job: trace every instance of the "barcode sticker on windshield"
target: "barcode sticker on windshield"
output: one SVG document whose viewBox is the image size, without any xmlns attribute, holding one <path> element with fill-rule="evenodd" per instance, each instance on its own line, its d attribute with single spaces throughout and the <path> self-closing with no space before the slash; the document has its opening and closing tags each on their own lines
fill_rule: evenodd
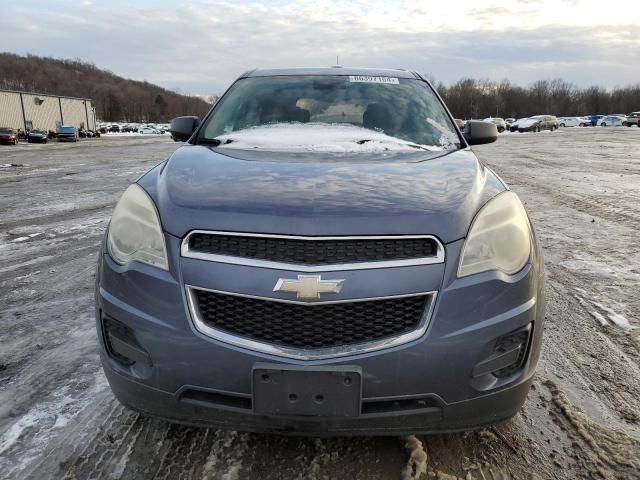
<svg viewBox="0 0 640 480">
<path fill-rule="evenodd" d="M 349 76 L 350 82 L 365 83 L 372 83 L 393 84 L 399 84 L 398 78 L 391 77 L 373 76 L 361 76 Z"/>
</svg>

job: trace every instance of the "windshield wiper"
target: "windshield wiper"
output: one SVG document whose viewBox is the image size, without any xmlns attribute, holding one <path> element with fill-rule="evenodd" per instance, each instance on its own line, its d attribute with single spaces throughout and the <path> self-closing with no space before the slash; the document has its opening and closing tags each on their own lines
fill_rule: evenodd
<svg viewBox="0 0 640 480">
<path fill-rule="evenodd" d="M 197 144 L 202 145 L 219 146 L 222 142 L 218 139 L 201 138 L 197 140 Z"/>
</svg>

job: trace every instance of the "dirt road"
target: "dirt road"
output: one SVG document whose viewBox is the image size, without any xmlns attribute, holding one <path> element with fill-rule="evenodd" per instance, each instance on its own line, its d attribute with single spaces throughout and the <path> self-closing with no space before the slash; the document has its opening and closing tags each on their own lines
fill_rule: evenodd
<svg viewBox="0 0 640 480">
<path fill-rule="evenodd" d="M 99 366 L 93 316 L 93 277 L 98 245 L 112 207 L 126 185 L 178 147 L 166 137 L 107 138 L 70 145 L 0 147 L 0 479 L 42 478 L 185 479 L 291 479 L 532 478 L 640 478 L 640 283 L 640 128 L 578 128 L 538 134 L 503 134 L 497 143 L 476 148 L 477 155 L 507 181 L 526 203 L 544 247 L 548 277 L 548 314 L 543 352 L 536 379 L 522 412 L 510 423 L 492 429 L 461 434 L 402 438 L 305 439 L 226 432 L 177 426 L 139 416 L 122 408 L 114 399 Z"/>
</svg>

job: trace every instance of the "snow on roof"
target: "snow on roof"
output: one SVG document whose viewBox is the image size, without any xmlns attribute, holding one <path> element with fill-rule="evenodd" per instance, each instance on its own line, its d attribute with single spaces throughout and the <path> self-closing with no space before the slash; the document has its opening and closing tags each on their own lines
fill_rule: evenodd
<svg viewBox="0 0 640 480">
<path fill-rule="evenodd" d="M 308 151 L 346 153 L 367 153 L 391 151 L 396 152 L 415 152 L 419 149 L 433 151 L 440 151 L 444 149 L 440 146 L 420 145 L 372 130 L 350 124 L 296 123 L 277 123 L 279 124 L 264 125 L 221 135 L 216 138 L 222 142 L 219 148 L 247 149 L 262 149 L 270 151 Z"/>
</svg>

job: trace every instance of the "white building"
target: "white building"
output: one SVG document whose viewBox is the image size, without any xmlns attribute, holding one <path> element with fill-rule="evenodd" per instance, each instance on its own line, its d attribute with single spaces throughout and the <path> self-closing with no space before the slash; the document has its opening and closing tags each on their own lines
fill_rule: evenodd
<svg viewBox="0 0 640 480">
<path fill-rule="evenodd" d="M 0 127 L 5 127 L 24 130 L 39 129 L 47 131 L 54 130 L 60 125 L 71 125 L 89 130 L 96 130 L 95 111 L 90 99 L 56 96 L 52 95 L 4 90 L 0 90 Z"/>
</svg>

